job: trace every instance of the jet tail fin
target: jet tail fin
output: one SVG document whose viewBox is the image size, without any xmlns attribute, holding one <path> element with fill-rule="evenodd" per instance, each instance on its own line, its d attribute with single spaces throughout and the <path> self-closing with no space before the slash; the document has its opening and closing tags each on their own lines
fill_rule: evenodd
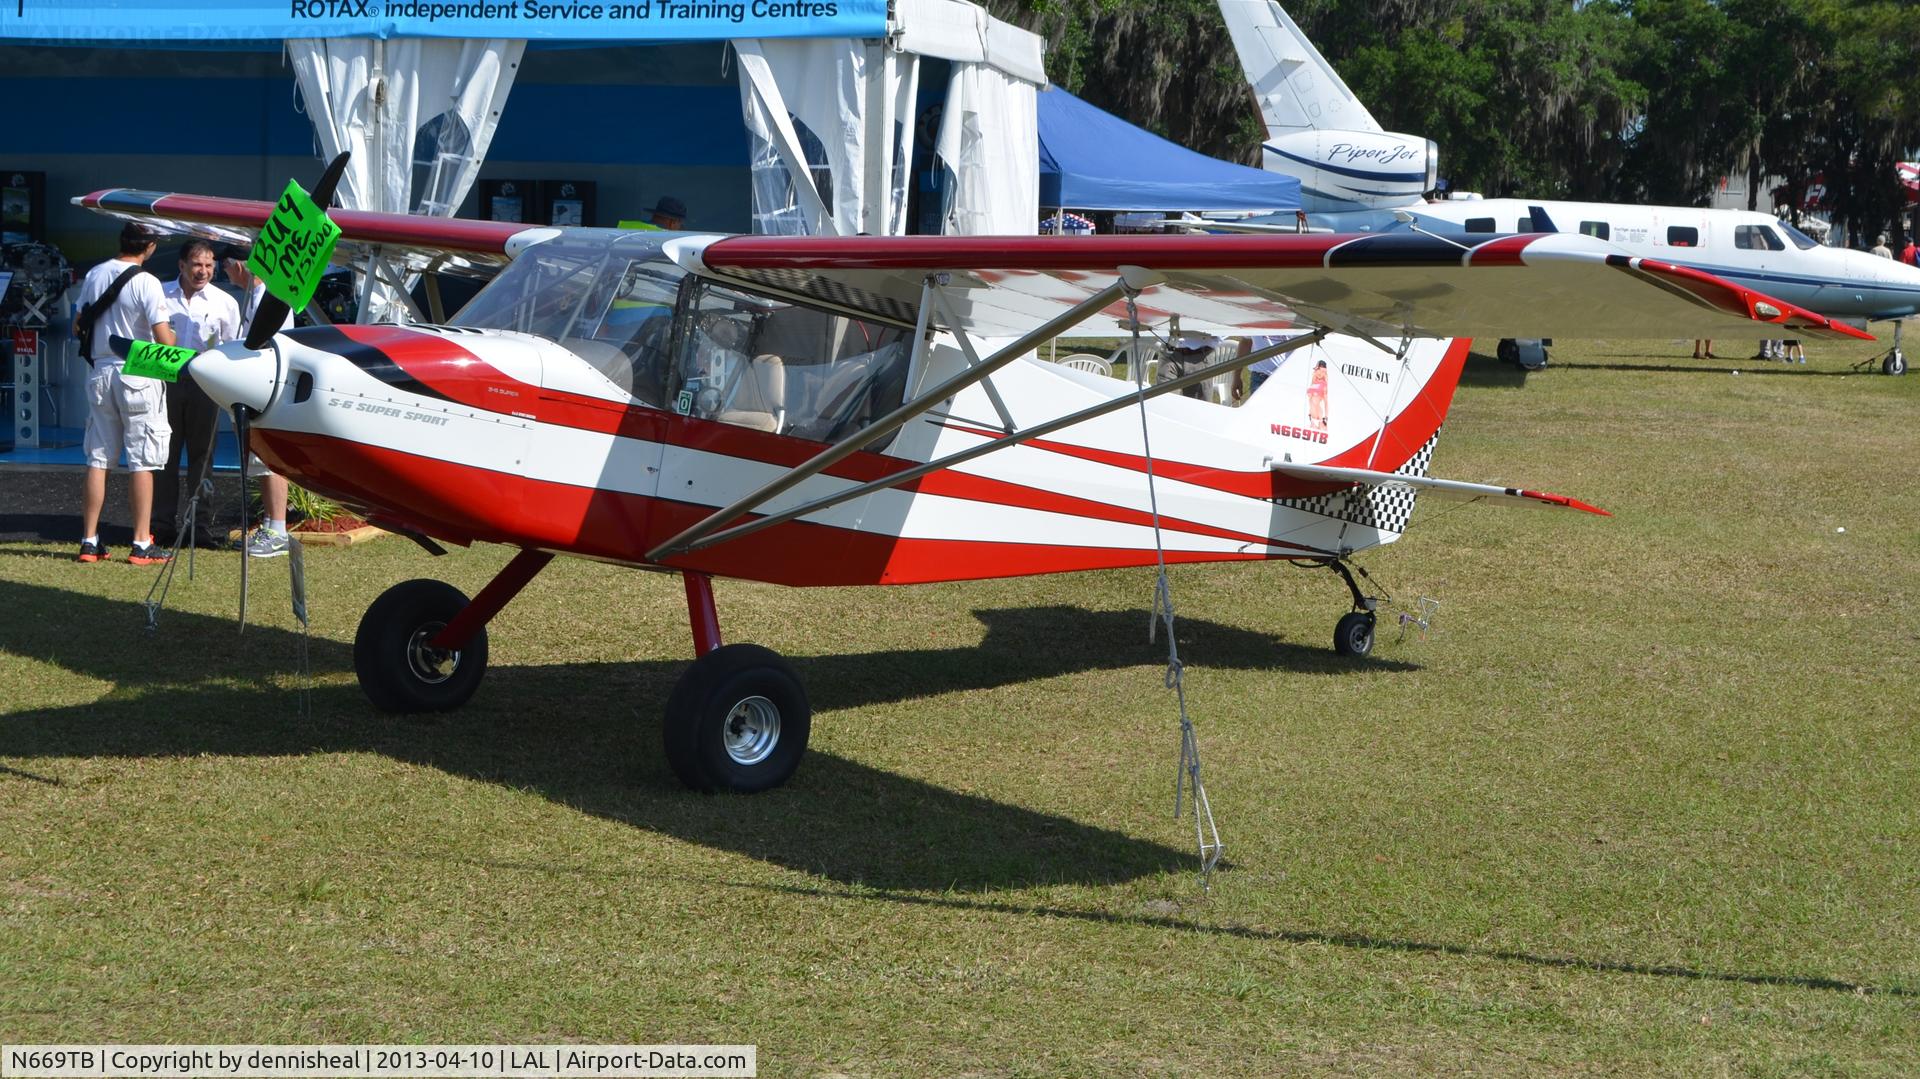
<svg viewBox="0 0 1920 1079">
<path fill-rule="evenodd" d="M 1253 89 L 1270 139 L 1301 130 L 1322 129 L 1380 132 L 1384 130 L 1284 10 L 1272 0 L 1219 0 L 1219 5 L 1244 72 Z"/>
</svg>

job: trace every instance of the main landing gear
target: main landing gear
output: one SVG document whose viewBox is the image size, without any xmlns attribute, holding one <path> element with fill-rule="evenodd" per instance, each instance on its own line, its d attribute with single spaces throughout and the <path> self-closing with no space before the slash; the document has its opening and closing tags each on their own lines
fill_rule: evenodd
<svg viewBox="0 0 1920 1079">
<path fill-rule="evenodd" d="M 1496 346 L 1496 356 L 1502 362 L 1516 365 L 1528 371 L 1535 371 L 1545 368 L 1549 362 L 1547 350 L 1552 344 L 1552 339 L 1501 339 Z"/>
<path fill-rule="evenodd" d="M 805 752 L 810 732 L 811 707 L 796 673 L 777 653 L 753 644 L 722 645 L 710 580 L 705 574 L 683 574 L 698 659 L 681 675 L 667 702 L 662 732 L 666 757 L 675 775 L 692 790 L 752 793 L 778 787 L 793 775 Z M 487 666 L 486 624 L 553 558 L 545 552 L 522 551 L 471 601 L 448 583 L 423 579 L 402 582 L 381 595 L 362 617 L 354 643 L 354 667 L 363 690 L 375 707 L 394 713 L 442 712 L 462 706 L 475 692 Z"/>
<path fill-rule="evenodd" d="M 811 711 L 805 691 L 793 670 L 776 652 L 753 644 L 721 644 L 710 578 L 691 571 L 683 573 L 697 657 L 680 678 L 668 700 L 663 725 L 663 742 L 669 766 L 684 785 L 698 791 L 760 792 L 784 784 L 797 769 L 809 739 Z"/>
</svg>

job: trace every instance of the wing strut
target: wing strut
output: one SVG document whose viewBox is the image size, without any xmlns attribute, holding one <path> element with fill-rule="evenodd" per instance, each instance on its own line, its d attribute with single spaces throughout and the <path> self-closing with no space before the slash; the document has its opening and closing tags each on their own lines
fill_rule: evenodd
<svg viewBox="0 0 1920 1079">
<path fill-rule="evenodd" d="M 961 327 L 961 321 L 952 310 L 948 303 L 943 289 L 935 288 L 930 291 L 930 297 L 955 337 L 969 368 L 978 368 L 981 362 L 969 336 Z M 981 379 L 981 385 L 999 417 L 1004 430 L 1011 432 L 1017 428 L 1009 411 L 990 377 Z"/>
<path fill-rule="evenodd" d="M 732 504 L 713 513 L 647 552 L 647 560 L 656 562 L 694 549 L 694 542 L 711 535 L 740 516 L 753 510 L 887 435 L 954 394 L 978 382 L 1052 338 L 1103 310 L 1131 288 L 1137 290 L 1157 283 L 1159 275 L 1134 267 L 1121 267 L 1122 278 L 998 350 L 979 365 L 959 373 L 909 401 L 866 428 L 853 433 Z"/>
<path fill-rule="evenodd" d="M 1051 434 L 1056 431 L 1204 381 L 1219 374 L 1239 370 L 1261 360 L 1318 343 L 1333 331 L 1324 327 L 1269 347 L 1207 366 L 1180 377 L 1165 381 L 1021 431 L 1009 434 L 929 462 L 822 497 L 808 503 L 749 521 L 713 534 L 686 542 L 678 553 L 688 553 L 726 542 L 875 492 L 908 483 L 930 473 L 957 466 L 987 454 Z"/>
</svg>

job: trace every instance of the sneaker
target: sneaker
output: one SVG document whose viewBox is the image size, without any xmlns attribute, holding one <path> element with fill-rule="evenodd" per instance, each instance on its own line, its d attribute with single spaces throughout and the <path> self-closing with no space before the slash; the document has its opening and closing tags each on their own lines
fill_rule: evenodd
<svg viewBox="0 0 1920 1079">
<path fill-rule="evenodd" d="M 155 543 L 151 542 L 145 544 L 134 544 L 128 558 L 129 563 L 142 566 L 157 564 L 163 564 L 169 561 L 171 556 Z"/>
<path fill-rule="evenodd" d="M 290 545 L 289 537 L 283 533 L 273 531 L 263 526 L 255 530 L 244 550 L 249 557 L 269 558 L 283 556 L 288 553 Z"/>
<path fill-rule="evenodd" d="M 108 555 L 104 546 L 99 542 L 83 542 L 80 546 L 77 561 L 84 563 L 93 563 L 108 560 Z"/>
</svg>

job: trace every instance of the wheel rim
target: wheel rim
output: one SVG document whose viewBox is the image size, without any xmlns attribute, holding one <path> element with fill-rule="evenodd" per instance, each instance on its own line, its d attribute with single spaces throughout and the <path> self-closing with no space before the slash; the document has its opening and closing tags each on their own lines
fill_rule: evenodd
<svg viewBox="0 0 1920 1079">
<path fill-rule="evenodd" d="M 771 756 L 779 741 L 781 723 L 779 708 L 765 696 L 751 696 L 736 703 L 728 714 L 723 726 L 724 747 L 730 759 L 739 765 L 748 766 L 759 764 Z"/>
<path fill-rule="evenodd" d="M 460 651 L 435 648 L 428 644 L 445 626 L 445 622 L 431 622 L 422 625 L 411 634 L 406 651 L 407 664 L 414 677 L 427 684 L 440 684 L 451 678 L 458 668 Z"/>
</svg>

